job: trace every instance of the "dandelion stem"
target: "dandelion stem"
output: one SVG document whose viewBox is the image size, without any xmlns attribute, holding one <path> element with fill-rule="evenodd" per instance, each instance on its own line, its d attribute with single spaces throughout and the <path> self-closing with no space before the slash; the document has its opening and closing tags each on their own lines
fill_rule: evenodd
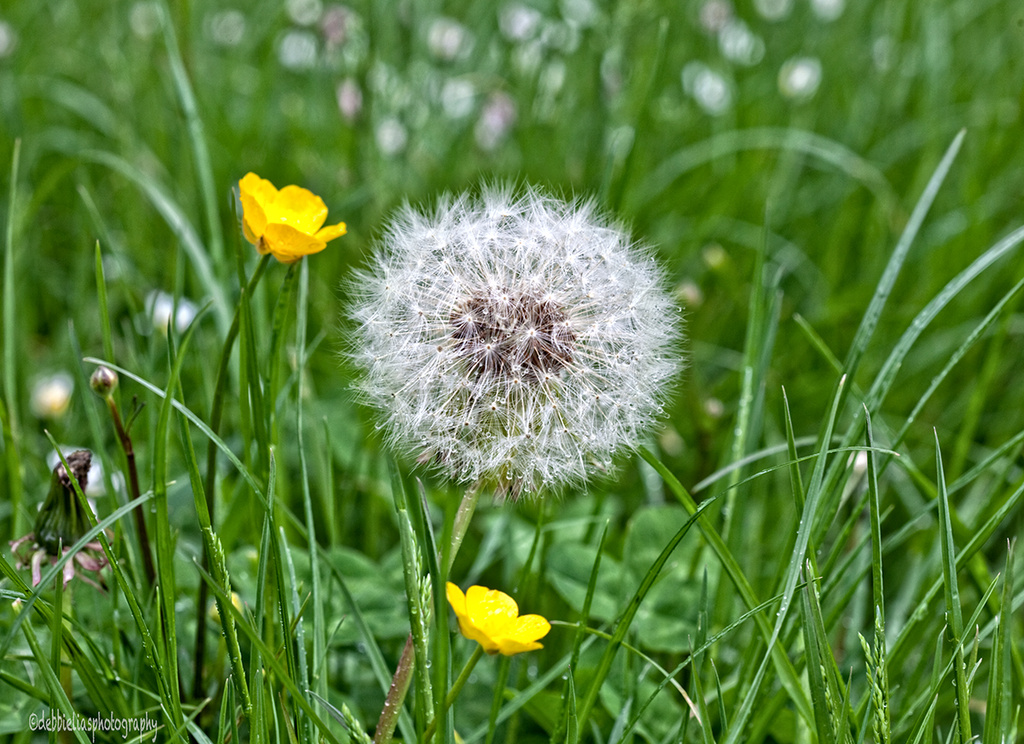
<svg viewBox="0 0 1024 744">
<path fill-rule="evenodd" d="M 477 645 L 473 653 L 460 674 L 451 687 L 448 694 L 445 699 L 444 704 L 443 711 L 447 711 L 453 705 L 454 701 L 469 678 L 474 668 L 484 653 L 482 645 Z M 423 740 L 429 744 L 436 730 L 437 718 L 434 718 L 427 727 Z"/>
</svg>

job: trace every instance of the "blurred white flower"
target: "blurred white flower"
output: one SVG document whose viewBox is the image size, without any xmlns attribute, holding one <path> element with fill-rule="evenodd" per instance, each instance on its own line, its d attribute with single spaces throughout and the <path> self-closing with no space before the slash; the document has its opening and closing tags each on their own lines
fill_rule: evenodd
<svg viewBox="0 0 1024 744">
<path fill-rule="evenodd" d="M 310 26 L 320 21 L 323 11 L 323 5 L 321 0 L 287 0 L 286 5 L 286 10 L 289 17 L 294 23 L 304 26 Z"/>
<path fill-rule="evenodd" d="M 0 20 L 0 58 L 6 57 L 12 54 L 17 44 L 17 36 L 12 26 L 6 21 Z"/>
<path fill-rule="evenodd" d="M 281 65 L 287 69 L 298 71 L 312 68 L 316 63 L 317 43 L 315 35 L 307 30 L 288 30 L 280 39 L 277 48 L 278 59 Z"/>
<path fill-rule="evenodd" d="M 697 308 L 704 302 L 704 294 L 700 287 L 694 281 L 687 279 L 680 283 L 676 288 L 675 292 L 676 296 L 685 308 Z"/>
<path fill-rule="evenodd" d="M 507 94 L 501 91 L 496 91 L 489 96 L 483 107 L 479 118 L 474 129 L 474 133 L 477 144 L 482 149 L 488 151 L 495 149 L 506 137 L 517 119 L 517 110 L 514 100 Z"/>
<path fill-rule="evenodd" d="M 452 18 L 442 17 L 434 20 L 430 25 L 427 35 L 428 48 L 435 57 L 442 61 L 449 62 L 468 54 L 472 47 L 473 43 L 472 35 L 466 27 Z"/>
<path fill-rule="evenodd" d="M 384 414 L 382 426 L 392 446 L 435 464 L 458 482 L 484 482 L 511 496 L 583 483 L 596 470 L 609 471 L 614 455 L 638 446 L 655 423 L 668 394 L 668 384 L 680 368 L 678 310 L 663 288 L 663 276 L 655 261 L 618 226 L 605 219 L 590 202 L 563 203 L 532 190 L 516 197 L 507 189 L 485 188 L 479 197 L 446 197 L 428 215 L 407 206 L 390 220 L 372 267 L 355 276 L 353 356 L 366 372 L 359 388 L 366 402 Z"/>
<path fill-rule="evenodd" d="M 707 0 L 701 7 L 699 14 L 699 21 L 702 28 L 709 34 L 716 34 L 724 28 L 733 17 L 733 8 L 731 3 L 726 0 Z"/>
<path fill-rule="evenodd" d="M 754 0 L 754 4 L 757 11 L 764 19 L 771 21 L 778 21 L 788 16 L 793 7 L 793 0 Z"/>
<path fill-rule="evenodd" d="M 441 106 L 446 115 L 452 119 L 460 119 L 469 115 L 473 110 L 476 97 L 476 90 L 474 85 L 468 80 L 463 77 L 446 80 L 440 92 Z"/>
<path fill-rule="evenodd" d="M 363 99 L 362 92 L 357 82 L 351 78 L 347 78 L 338 84 L 336 91 L 336 97 L 339 110 L 344 118 L 349 121 L 355 120 L 359 115 L 362 109 Z"/>
<path fill-rule="evenodd" d="M 133 33 L 141 39 L 147 39 L 155 34 L 160 28 L 161 19 L 159 6 L 155 0 L 140 0 L 133 4 L 129 12 L 129 25 Z"/>
<path fill-rule="evenodd" d="M 378 147 L 384 155 L 388 156 L 397 154 L 405 148 L 408 140 L 408 134 L 404 125 L 397 118 L 389 117 L 379 123 L 375 131 L 375 136 Z"/>
<path fill-rule="evenodd" d="M 209 32 L 212 39 L 215 43 L 221 46 L 229 47 L 238 45 L 244 39 L 246 28 L 245 16 L 239 10 L 231 9 L 214 13 L 209 20 Z"/>
<path fill-rule="evenodd" d="M 180 334 L 186 330 L 196 316 L 198 309 L 194 303 L 185 298 L 179 298 L 175 309 L 175 300 L 173 296 L 160 290 L 153 290 L 147 296 L 145 303 L 146 312 L 154 329 L 164 335 L 173 318 L 175 332 Z"/>
<path fill-rule="evenodd" d="M 845 0 L 811 0 L 811 7 L 816 16 L 823 21 L 828 22 L 836 20 L 841 16 L 845 9 Z"/>
<path fill-rule="evenodd" d="M 820 84 L 822 76 L 822 67 L 820 61 L 813 57 L 795 57 L 785 62 L 781 68 L 778 77 L 778 87 L 783 96 L 795 100 L 805 100 L 814 96 Z"/>
<path fill-rule="evenodd" d="M 342 45 L 348 37 L 349 27 L 355 19 L 355 12 L 346 6 L 340 5 L 333 5 L 325 11 L 321 19 L 321 27 L 325 41 L 330 47 L 336 47 Z"/>
<path fill-rule="evenodd" d="M 575 26 L 588 27 L 595 23 L 598 17 L 599 12 L 593 0 L 561 0 L 560 4 L 562 14 L 566 21 Z"/>
<path fill-rule="evenodd" d="M 541 13 L 535 9 L 516 2 L 503 6 L 499 14 L 499 28 L 502 34 L 507 40 L 517 42 L 525 41 L 533 37 L 537 30 L 542 19 Z"/>
<path fill-rule="evenodd" d="M 75 385 L 72 375 L 64 371 L 60 371 L 53 374 L 39 377 L 33 383 L 30 400 L 30 406 L 36 418 L 52 420 L 62 418 L 68 410 Z"/>
<path fill-rule="evenodd" d="M 734 19 L 726 24 L 719 32 L 718 37 L 719 46 L 723 56 L 733 62 L 748 66 L 755 65 L 763 59 L 765 52 L 765 43 L 761 38 L 752 33 L 746 23 L 739 19 Z"/>
<path fill-rule="evenodd" d="M 705 412 L 710 418 L 715 419 L 721 418 L 725 411 L 724 403 L 720 399 L 713 397 L 708 397 L 704 403 L 704 408 Z"/>
<path fill-rule="evenodd" d="M 732 90 L 729 81 L 719 73 L 700 62 L 694 61 L 687 64 L 682 71 L 682 81 L 684 90 L 691 95 L 701 108 L 707 113 L 713 115 L 719 115 L 728 110 L 732 103 Z"/>
</svg>

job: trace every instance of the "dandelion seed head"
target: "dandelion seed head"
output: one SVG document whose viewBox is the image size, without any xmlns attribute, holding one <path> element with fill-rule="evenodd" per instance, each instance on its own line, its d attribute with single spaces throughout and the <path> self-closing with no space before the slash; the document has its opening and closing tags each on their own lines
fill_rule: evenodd
<svg viewBox="0 0 1024 744">
<path fill-rule="evenodd" d="M 460 483 L 483 482 L 513 496 L 581 484 L 597 470 L 606 470 L 616 455 L 636 446 L 655 423 L 681 364 L 678 308 L 663 287 L 663 275 L 645 250 L 588 202 L 564 203 L 532 189 L 516 196 L 511 189 L 488 187 L 478 196 L 445 197 L 430 214 L 406 206 L 389 222 L 372 266 L 356 278 L 352 354 L 365 372 L 359 388 L 364 400 L 383 414 L 381 427 L 392 447 L 435 465 Z"/>
</svg>

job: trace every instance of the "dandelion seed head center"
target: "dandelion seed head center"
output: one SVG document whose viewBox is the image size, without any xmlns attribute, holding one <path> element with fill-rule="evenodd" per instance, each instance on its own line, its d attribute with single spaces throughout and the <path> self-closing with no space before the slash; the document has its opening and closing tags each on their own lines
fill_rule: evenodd
<svg viewBox="0 0 1024 744">
<path fill-rule="evenodd" d="M 476 377 L 501 375 L 512 378 L 514 384 L 549 379 L 572 362 L 576 337 L 561 306 L 551 298 L 526 291 L 517 291 L 504 287 L 488 287 L 472 294 L 457 304 L 449 316 L 450 333 L 456 354 Z"/>
</svg>

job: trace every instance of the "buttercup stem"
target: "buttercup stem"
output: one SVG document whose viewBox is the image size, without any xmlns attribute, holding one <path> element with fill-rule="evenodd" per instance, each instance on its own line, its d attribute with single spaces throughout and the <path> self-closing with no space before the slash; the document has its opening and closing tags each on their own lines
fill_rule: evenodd
<svg viewBox="0 0 1024 744">
<path fill-rule="evenodd" d="M 448 694 L 445 699 L 443 711 L 446 711 L 453 705 L 454 701 L 469 678 L 473 670 L 484 653 L 483 646 L 477 645 L 476 649 L 451 687 Z M 430 743 L 436 729 L 437 718 L 434 718 L 427 727 L 424 738 L 424 742 Z"/>
<path fill-rule="evenodd" d="M 397 666 L 374 736 L 374 744 L 389 744 L 392 740 L 397 721 L 412 679 L 412 672 L 415 660 L 413 637 L 410 633 Z M 454 520 L 448 561 L 445 569 L 446 579 L 465 535 L 479 499 L 480 487 L 474 483 L 466 492 L 460 504 Z"/>
</svg>

